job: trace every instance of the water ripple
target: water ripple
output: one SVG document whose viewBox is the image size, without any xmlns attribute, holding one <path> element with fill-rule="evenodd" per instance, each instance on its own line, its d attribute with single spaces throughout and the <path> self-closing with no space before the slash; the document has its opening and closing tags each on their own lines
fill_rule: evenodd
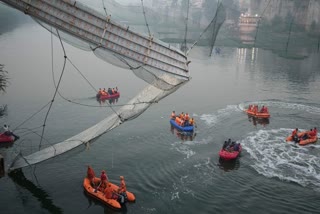
<svg viewBox="0 0 320 214">
<path fill-rule="evenodd" d="M 292 143 L 286 143 L 285 140 L 286 136 L 291 133 L 291 129 L 281 128 L 283 129 L 265 130 L 261 130 L 249 133 L 247 137 L 241 141 L 244 148 L 250 155 L 252 159 L 254 159 L 252 166 L 258 173 L 268 177 L 276 177 L 282 180 L 297 183 L 305 187 L 310 187 L 319 191 L 320 191 L 320 159 L 318 158 L 320 151 L 318 150 L 319 146 L 309 145 L 303 147 L 295 145 Z"/>
<path fill-rule="evenodd" d="M 236 112 L 240 112 L 238 106 L 234 105 L 228 105 L 226 108 L 218 110 L 217 113 L 218 114 L 202 114 L 200 117 L 201 120 L 205 121 L 206 124 L 211 125 L 215 125 L 219 123 L 227 118 L 231 116 L 232 113 Z"/>
</svg>

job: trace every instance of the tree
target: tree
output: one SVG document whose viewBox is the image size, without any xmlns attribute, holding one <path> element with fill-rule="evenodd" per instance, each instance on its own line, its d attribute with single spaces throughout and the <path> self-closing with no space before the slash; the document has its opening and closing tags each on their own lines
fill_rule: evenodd
<svg viewBox="0 0 320 214">
<path fill-rule="evenodd" d="M 1 92 L 5 92 L 6 86 L 7 88 L 8 82 L 7 71 L 4 70 L 4 65 L 0 64 L 0 92 L 3 91 Z"/>
</svg>

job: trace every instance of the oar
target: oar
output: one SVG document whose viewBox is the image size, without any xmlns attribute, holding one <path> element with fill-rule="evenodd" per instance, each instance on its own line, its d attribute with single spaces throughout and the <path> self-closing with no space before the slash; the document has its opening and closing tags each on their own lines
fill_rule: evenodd
<svg viewBox="0 0 320 214">
<path fill-rule="evenodd" d="M 102 183 L 102 182 L 101 180 L 98 186 L 95 190 L 95 194 L 98 190 L 98 189 Z M 109 180 L 107 174 L 106 175 L 107 180 L 109 183 Z"/>
<path fill-rule="evenodd" d="M 102 182 L 100 182 L 98 186 L 96 188 L 94 192 L 97 193 L 98 189 L 100 186 Z"/>
</svg>

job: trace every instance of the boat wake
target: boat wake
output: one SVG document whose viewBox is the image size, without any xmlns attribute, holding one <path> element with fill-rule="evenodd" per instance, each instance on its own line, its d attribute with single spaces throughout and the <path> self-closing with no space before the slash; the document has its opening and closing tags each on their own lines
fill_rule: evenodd
<svg viewBox="0 0 320 214">
<path fill-rule="evenodd" d="M 296 183 L 305 187 L 310 187 L 320 192 L 320 160 L 318 157 L 320 153 L 320 145 L 308 145 L 303 147 L 295 145 L 292 141 L 289 143 L 285 142 L 285 137 L 293 130 L 281 128 L 276 130 L 261 130 L 249 133 L 246 138 L 240 141 L 246 151 L 250 154 L 250 158 L 253 159 L 251 167 L 255 169 L 258 173 L 270 178 L 274 177 L 282 180 Z"/>
<path fill-rule="evenodd" d="M 226 108 L 218 110 L 217 113 L 218 114 L 202 114 L 200 117 L 200 119 L 204 121 L 207 125 L 214 126 L 225 120 L 225 119 L 230 117 L 231 115 L 232 114 L 236 112 L 240 112 L 240 109 L 235 105 L 228 105 Z"/>
<path fill-rule="evenodd" d="M 185 159 L 187 159 L 195 155 L 197 153 L 191 149 L 190 146 L 183 144 L 178 146 L 174 145 L 175 150 L 180 153 L 186 156 Z"/>
</svg>

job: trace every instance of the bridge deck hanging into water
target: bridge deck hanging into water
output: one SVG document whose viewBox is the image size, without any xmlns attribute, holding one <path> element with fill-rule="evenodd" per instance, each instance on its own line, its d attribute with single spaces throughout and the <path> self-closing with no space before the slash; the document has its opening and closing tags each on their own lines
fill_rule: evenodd
<svg viewBox="0 0 320 214">
<path fill-rule="evenodd" d="M 133 119 L 138 116 L 154 103 L 171 94 L 189 80 L 188 63 L 186 55 L 178 49 L 152 37 L 152 35 L 144 35 L 134 32 L 127 26 L 123 26 L 112 21 L 110 16 L 104 16 L 76 1 L 70 0 L 0 0 L 36 19 L 43 27 L 47 28 L 50 32 L 54 33 L 54 28 L 66 34 L 61 37 L 73 45 L 75 43 L 85 49 L 92 50 L 95 54 L 116 65 L 130 69 L 137 73 L 140 68 L 147 78 L 142 78 L 150 84 L 137 95 L 133 98 L 125 105 L 116 112 L 93 126 L 68 139 L 45 148 L 28 155 L 24 154 L 19 150 L 8 169 L 12 170 L 36 164 L 66 152 L 81 145 L 87 145 L 90 141 L 115 128 L 124 122 Z M 60 36 L 57 30 L 56 35 Z"/>
<path fill-rule="evenodd" d="M 74 0 L 0 0 L 11 6 L 51 26 L 89 43 L 92 50 L 100 48 L 119 55 L 129 61 L 139 65 L 144 65 L 156 70 L 165 72 L 185 78 L 189 78 L 187 58 L 180 50 L 152 37 L 152 35 L 147 36 L 131 31 L 128 26 L 123 26 L 112 21 L 110 16 L 104 16 Z"/>
</svg>

